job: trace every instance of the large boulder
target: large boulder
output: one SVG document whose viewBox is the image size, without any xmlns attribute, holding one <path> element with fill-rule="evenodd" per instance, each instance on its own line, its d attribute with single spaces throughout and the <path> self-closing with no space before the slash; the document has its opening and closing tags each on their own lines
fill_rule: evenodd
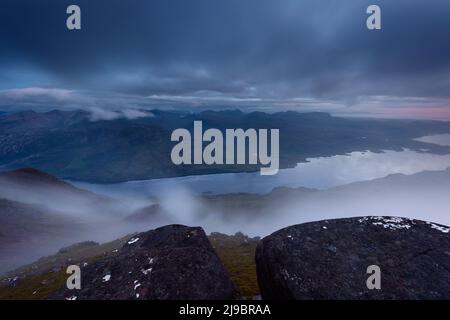
<svg viewBox="0 0 450 320">
<path fill-rule="evenodd" d="M 104 259 L 81 267 L 81 290 L 63 288 L 49 299 L 55 299 L 200 299 L 234 299 L 239 297 L 238 291 L 226 272 L 222 263 L 216 254 L 202 228 L 177 225 L 170 225 L 133 236 L 119 251 L 116 256 Z"/>
<path fill-rule="evenodd" d="M 256 249 L 256 258 L 258 281 L 263 299 L 450 299 L 450 228 L 429 222 L 393 217 L 363 217 L 320 221 L 292 226 L 278 231 L 264 238 Z M 369 289 L 367 285 L 368 277 L 370 284 L 376 284 L 376 272 L 366 269 L 373 264 L 380 268 L 381 289 Z"/>
</svg>

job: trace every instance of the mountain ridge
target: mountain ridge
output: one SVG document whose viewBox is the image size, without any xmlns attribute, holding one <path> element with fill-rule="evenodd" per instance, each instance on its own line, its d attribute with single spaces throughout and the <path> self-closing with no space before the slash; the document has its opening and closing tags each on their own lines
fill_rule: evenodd
<svg viewBox="0 0 450 320">
<path fill-rule="evenodd" d="M 7 170 L 25 167 L 33 167 L 67 180 L 96 182 L 103 183 L 217 173 L 258 171 L 259 167 L 255 165 L 237 165 L 231 166 L 209 165 L 196 165 L 176 166 L 171 162 L 170 153 L 174 144 L 170 138 L 172 131 L 178 128 L 186 128 L 191 131 L 194 120 L 202 121 L 204 128 L 215 128 L 222 130 L 229 128 L 280 128 L 280 168 L 291 168 L 309 158 L 348 153 L 354 151 L 365 151 L 400 150 L 407 148 L 414 150 L 428 149 L 430 153 L 443 154 L 450 154 L 450 146 L 440 146 L 412 140 L 425 135 L 444 133 L 450 133 L 450 125 L 438 121 L 358 119 L 335 117 L 326 113 L 302 113 L 291 111 L 273 113 L 255 112 L 245 113 L 239 110 L 209 111 L 194 113 L 174 111 L 151 110 L 151 115 L 132 119 L 121 118 L 93 121 L 87 111 L 80 110 L 70 111 L 55 110 L 45 113 L 31 112 L 0 114 L 0 169 Z"/>
</svg>

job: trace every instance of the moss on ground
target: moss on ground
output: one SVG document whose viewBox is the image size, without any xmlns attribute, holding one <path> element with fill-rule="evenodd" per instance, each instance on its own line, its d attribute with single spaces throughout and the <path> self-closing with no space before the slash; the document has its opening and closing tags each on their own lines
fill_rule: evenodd
<svg viewBox="0 0 450 320">
<path fill-rule="evenodd" d="M 58 272 L 49 272 L 36 276 L 32 276 L 16 282 L 14 286 L 6 286 L 0 287 L 0 300 L 36 300 L 45 299 L 49 294 L 54 292 L 63 286 L 68 276 L 65 272 L 65 269 Z"/>
<path fill-rule="evenodd" d="M 67 278 L 66 269 L 68 265 L 86 263 L 91 263 L 104 257 L 113 255 L 126 241 L 131 236 L 129 236 L 100 245 L 80 246 L 67 247 L 63 252 L 52 256 L 44 257 L 34 263 L 27 265 L 7 274 L 0 278 L 0 300 L 34 300 L 45 299 L 50 294 L 58 290 L 64 285 Z M 256 277 L 255 250 L 259 240 L 251 238 L 239 233 L 233 236 L 213 232 L 209 237 L 210 242 L 223 262 L 231 278 L 241 292 L 244 297 L 249 298 L 259 294 L 259 290 Z M 16 281 L 11 280 L 17 277 Z"/>
<path fill-rule="evenodd" d="M 229 273 L 231 278 L 241 292 L 244 297 L 251 298 L 259 294 L 259 289 L 257 281 L 255 258 L 255 252 L 258 241 L 257 239 L 249 238 L 239 233 L 234 236 L 230 236 L 222 234 L 213 233 L 209 238 L 217 253 L 223 262 L 225 267 Z"/>
<path fill-rule="evenodd" d="M 116 254 L 117 250 L 130 238 L 131 235 L 103 244 L 85 246 L 78 244 L 65 248 L 60 253 L 50 256 L 41 258 L 33 263 L 19 268 L 0 277 L 0 300 L 27 300 L 44 299 L 50 294 L 56 291 L 62 287 L 69 276 L 66 272 L 68 265 L 79 265 L 83 263 L 91 263 L 99 259 Z"/>
</svg>

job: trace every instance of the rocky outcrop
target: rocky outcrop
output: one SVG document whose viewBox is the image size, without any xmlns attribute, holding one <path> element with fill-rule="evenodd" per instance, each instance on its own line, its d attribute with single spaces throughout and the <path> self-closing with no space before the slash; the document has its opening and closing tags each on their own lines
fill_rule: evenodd
<svg viewBox="0 0 450 320">
<path fill-rule="evenodd" d="M 170 225 L 133 236 L 119 251 L 116 256 L 101 260 L 81 267 L 81 290 L 69 290 L 65 288 L 48 298 L 55 299 L 176 299 L 234 299 L 239 297 L 239 293 L 227 273 L 223 265 L 208 240 L 202 228 L 197 227 L 193 228 L 179 225 Z"/>
<path fill-rule="evenodd" d="M 432 223 L 410 219 L 391 217 L 364 217 L 321 221 L 287 227 L 264 238 L 257 248 L 256 257 L 258 281 L 263 299 L 450 299 L 450 228 Z M 381 289 L 367 287 L 367 279 L 377 274 L 367 270 L 373 264 L 380 268 L 380 280 Z M 369 282 L 373 284 L 377 281 L 371 278 Z"/>
</svg>

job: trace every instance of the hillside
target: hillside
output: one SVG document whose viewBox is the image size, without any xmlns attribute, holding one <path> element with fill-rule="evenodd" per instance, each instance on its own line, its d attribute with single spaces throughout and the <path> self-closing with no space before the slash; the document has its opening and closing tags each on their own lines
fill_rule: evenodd
<svg viewBox="0 0 450 320">
<path fill-rule="evenodd" d="M 43 299 L 63 286 L 67 278 L 65 270 L 68 264 L 85 265 L 106 258 L 116 256 L 118 251 L 128 240 L 137 235 L 129 235 L 114 241 L 101 244 L 89 242 L 79 243 L 62 249 L 56 254 L 41 258 L 31 264 L 23 266 L 0 277 L 0 299 Z M 242 234 L 228 235 L 213 232 L 208 238 L 224 265 L 233 281 L 237 286 L 244 297 L 251 298 L 259 294 L 259 290 L 257 284 L 254 257 L 256 246 L 259 240 L 258 238 L 250 238 Z"/>
<path fill-rule="evenodd" d="M 259 299 L 259 291 L 264 299 L 310 300 L 321 299 L 350 299 L 354 300 L 387 299 L 450 299 L 448 284 L 449 273 L 448 266 L 450 256 L 447 248 L 450 242 L 449 227 L 431 222 L 388 216 L 366 216 L 364 217 L 324 220 L 290 226 L 277 231 L 261 240 L 238 233 L 233 236 L 213 233 L 207 238 L 202 228 L 170 225 L 128 236 L 113 242 L 102 244 L 84 242 L 61 249 L 57 254 L 40 259 L 34 263 L 9 273 L 0 279 L 0 299 L 67 299 L 72 300 L 95 299 L 158 299 Z M 83 284 L 81 290 L 68 290 L 65 286 L 65 267 L 77 263 L 81 268 Z M 381 272 L 381 286 L 376 290 L 366 285 L 368 266 L 377 266 Z"/>
<path fill-rule="evenodd" d="M 201 120 L 205 130 L 212 127 L 220 129 L 233 128 L 280 128 L 280 168 L 293 167 L 307 158 L 343 154 L 354 151 L 362 151 L 399 150 L 403 148 L 418 150 L 425 148 L 435 153 L 450 153 L 450 147 L 435 145 L 414 140 L 425 135 L 443 133 L 450 133 L 450 127 L 446 122 L 430 121 L 380 120 L 350 119 L 333 117 L 325 113 L 310 113 L 280 112 L 271 114 L 259 112 L 244 113 L 237 110 L 188 113 L 153 110 L 150 116 L 135 119 L 93 120 L 89 112 L 83 111 L 54 111 L 39 113 L 32 111 L 4 114 L 0 114 L 0 165 L 8 169 L 31 167 L 47 172 L 60 178 L 97 182 L 114 182 L 154 178 L 225 172 L 257 171 L 257 166 L 174 166 L 170 159 L 170 153 L 174 144 L 170 140 L 171 132 L 177 128 L 186 128 L 192 130 L 194 120 Z"/>
<path fill-rule="evenodd" d="M 82 240 L 90 234 L 99 233 L 96 229 L 102 222 L 107 228 L 108 222 L 113 224 L 131 211 L 128 207 L 116 200 L 77 188 L 55 177 L 41 171 L 29 168 L 0 173 L 0 273 L 49 253 L 64 245 Z M 117 234 L 111 233 L 110 237 L 117 237 Z"/>
</svg>

